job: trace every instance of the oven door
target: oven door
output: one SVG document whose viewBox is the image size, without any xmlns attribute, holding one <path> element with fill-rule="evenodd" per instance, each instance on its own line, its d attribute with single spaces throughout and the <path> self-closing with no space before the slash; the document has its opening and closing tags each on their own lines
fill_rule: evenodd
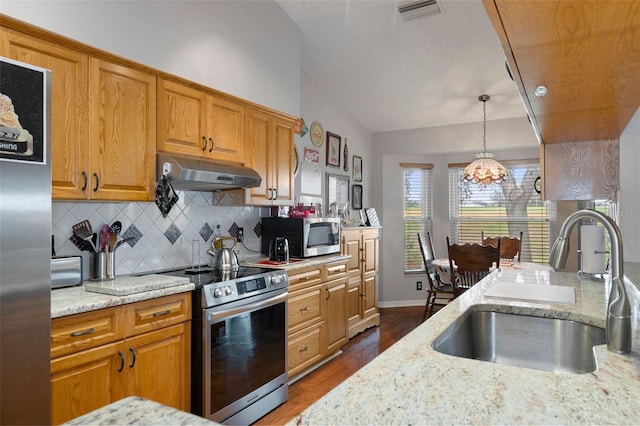
<svg viewBox="0 0 640 426">
<path fill-rule="evenodd" d="M 204 417 L 221 423 L 227 420 L 237 423 L 250 424 L 285 401 L 287 397 L 287 289 L 235 302 L 235 306 L 205 309 L 203 327 L 203 355 Z"/>
</svg>

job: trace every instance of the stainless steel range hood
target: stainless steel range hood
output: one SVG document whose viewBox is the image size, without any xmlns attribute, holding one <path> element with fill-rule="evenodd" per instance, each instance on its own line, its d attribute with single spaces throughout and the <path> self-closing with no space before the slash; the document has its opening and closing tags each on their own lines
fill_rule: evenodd
<svg viewBox="0 0 640 426">
<path fill-rule="evenodd" d="M 157 177 L 160 178 L 164 173 L 176 190 L 209 191 L 256 187 L 261 184 L 262 179 L 258 173 L 253 169 L 232 163 L 219 162 L 181 155 L 158 152 L 156 160 L 157 170 Z"/>
</svg>

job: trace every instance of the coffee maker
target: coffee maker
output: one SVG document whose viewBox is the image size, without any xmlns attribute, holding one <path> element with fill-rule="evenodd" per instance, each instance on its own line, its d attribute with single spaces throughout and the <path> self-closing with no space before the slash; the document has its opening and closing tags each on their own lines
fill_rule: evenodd
<svg viewBox="0 0 640 426">
<path fill-rule="evenodd" d="M 270 261 L 279 262 L 289 262 L 289 249 L 288 240 L 284 237 L 275 237 L 270 241 L 269 258 Z"/>
</svg>

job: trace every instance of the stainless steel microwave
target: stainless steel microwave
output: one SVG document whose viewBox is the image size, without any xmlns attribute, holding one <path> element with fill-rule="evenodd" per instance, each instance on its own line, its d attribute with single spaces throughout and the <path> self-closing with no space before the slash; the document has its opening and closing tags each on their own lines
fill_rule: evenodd
<svg viewBox="0 0 640 426">
<path fill-rule="evenodd" d="M 287 237 L 289 248 L 289 256 L 295 258 L 303 258 L 340 252 L 340 218 L 300 218 L 278 217 L 263 217 L 262 222 L 262 239 L 261 250 L 263 254 L 268 255 L 271 240 L 276 237 Z"/>
</svg>

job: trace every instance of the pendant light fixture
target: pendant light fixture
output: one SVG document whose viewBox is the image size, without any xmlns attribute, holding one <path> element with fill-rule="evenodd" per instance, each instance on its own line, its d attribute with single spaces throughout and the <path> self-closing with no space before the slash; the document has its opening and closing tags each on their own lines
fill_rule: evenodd
<svg viewBox="0 0 640 426">
<path fill-rule="evenodd" d="M 476 154 L 476 159 L 467 166 L 464 170 L 462 180 L 473 183 L 487 185 L 494 183 L 501 183 L 507 180 L 508 170 L 500 163 L 493 159 L 494 153 L 486 153 L 486 102 L 490 99 L 490 95 L 482 95 L 478 97 L 479 101 L 483 102 L 483 152 Z"/>
</svg>

